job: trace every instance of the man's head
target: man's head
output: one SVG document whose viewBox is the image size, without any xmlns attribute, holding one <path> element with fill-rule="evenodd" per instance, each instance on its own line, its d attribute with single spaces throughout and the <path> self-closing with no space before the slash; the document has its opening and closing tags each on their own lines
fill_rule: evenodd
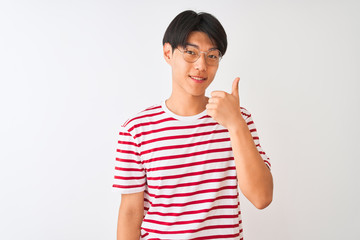
<svg viewBox="0 0 360 240">
<path fill-rule="evenodd" d="M 221 52 L 222 56 L 225 54 L 227 47 L 227 36 L 223 27 L 219 21 L 211 14 L 202 12 L 198 13 L 188 10 L 184 11 L 177 15 L 169 25 L 164 35 L 163 40 L 163 46 L 166 42 L 171 44 L 173 52 L 177 47 L 185 47 L 188 37 L 190 33 L 195 31 L 204 32 L 211 40 L 216 47 Z"/>
<path fill-rule="evenodd" d="M 212 82 L 216 74 L 221 56 L 224 55 L 227 47 L 227 39 L 225 31 L 219 21 L 214 17 L 207 13 L 196 13 L 192 11 L 184 11 L 175 17 L 166 30 L 163 40 L 164 57 L 166 61 L 172 68 L 173 94 L 181 98 L 192 97 L 204 97 L 206 89 Z"/>
</svg>

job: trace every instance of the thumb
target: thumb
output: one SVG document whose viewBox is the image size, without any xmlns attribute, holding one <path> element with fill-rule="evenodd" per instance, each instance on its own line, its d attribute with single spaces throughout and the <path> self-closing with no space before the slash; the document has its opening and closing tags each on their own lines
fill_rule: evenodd
<svg viewBox="0 0 360 240">
<path fill-rule="evenodd" d="M 232 89 L 232 93 L 230 93 L 234 96 L 239 97 L 239 87 L 238 87 L 240 79 L 238 76 L 233 82 Z"/>
</svg>

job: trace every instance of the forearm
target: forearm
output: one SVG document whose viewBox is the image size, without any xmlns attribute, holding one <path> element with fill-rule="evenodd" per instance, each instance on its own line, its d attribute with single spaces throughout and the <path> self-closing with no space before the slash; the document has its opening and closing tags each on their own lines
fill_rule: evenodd
<svg viewBox="0 0 360 240">
<path fill-rule="evenodd" d="M 118 221 L 117 234 L 117 240 L 139 240 L 141 232 L 140 234 L 141 225 L 143 217 L 143 214 L 127 212 L 126 210 L 122 210 L 120 206 Z"/>
<path fill-rule="evenodd" d="M 239 186 L 244 196 L 258 208 L 261 209 L 266 207 L 272 202 L 273 188 L 273 181 L 271 173 L 261 157 L 256 147 L 252 136 L 244 119 L 241 119 L 237 124 L 232 127 L 229 131 L 235 162 Z"/>
</svg>

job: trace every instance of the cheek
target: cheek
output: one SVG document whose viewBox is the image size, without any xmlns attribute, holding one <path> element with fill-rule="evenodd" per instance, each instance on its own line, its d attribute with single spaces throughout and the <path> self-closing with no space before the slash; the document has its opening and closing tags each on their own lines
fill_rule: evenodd
<svg viewBox="0 0 360 240">
<path fill-rule="evenodd" d="M 213 68 L 215 69 L 209 69 L 208 73 L 209 75 L 209 77 L 214 78 L 216 74 L 217 70 L 217 68 Z"/>
<path fill-rule="evenodd" d="M 190 70 L 190 66 L 186 63 L 179 62 L 175 64 L 173 70 L 176 74 L 177 75 L 181 75 L 185 76 L 185 77 L 189 75 Z"/>
</svg>

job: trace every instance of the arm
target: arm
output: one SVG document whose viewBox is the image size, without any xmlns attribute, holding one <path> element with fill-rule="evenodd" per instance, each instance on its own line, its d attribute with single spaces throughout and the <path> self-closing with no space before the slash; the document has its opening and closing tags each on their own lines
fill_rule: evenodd
<svg viewBox="0 0 360 240">
<path fill-rule="evenodd" d="M 117 240 L 140 240 L 140 228 L 142 223 L 144 212 L 144 195 L 143 191 L 138 193 L 130 194 L 122 194 L 121 201 L 118 218 L 117 235 Z"/>
<path fill-rule="evenodd" d="M 232 92 L 233 93 L 229 94 L 223 91 L 213 91 L 206 107 L 208 115 L 209 115 L 221 125 L 228 129 L 230 136 L 231 143 L 234 156 L 239 186 L 244 195 L 253 203 L 255 207 L 262 209 L 268 206 L 272 202 L 273 188 L 273 181 L 271 173 L 261 157 L 259 152 L 256 147 L 253 139 L 246 122 L 243 118 L 241 113 L 240 106 L 239 90 L 238 86 L 240 78 L 236 77 L 233 83 Z"/>
<path fill-rule="evenodd" d="M 259 209 L 262 209 L 266 207 L 271 203 L 273 194 L 273 183 L 272 174 L 264 162 L 257 149 L 253 140 L 253 138 L 244 119 L 240 117 L 238 122 L 233 127 L 228 129 L 230 136 L 235 162 L 239 186 L 244 195 L 253 205 Z"/>
</svg>

